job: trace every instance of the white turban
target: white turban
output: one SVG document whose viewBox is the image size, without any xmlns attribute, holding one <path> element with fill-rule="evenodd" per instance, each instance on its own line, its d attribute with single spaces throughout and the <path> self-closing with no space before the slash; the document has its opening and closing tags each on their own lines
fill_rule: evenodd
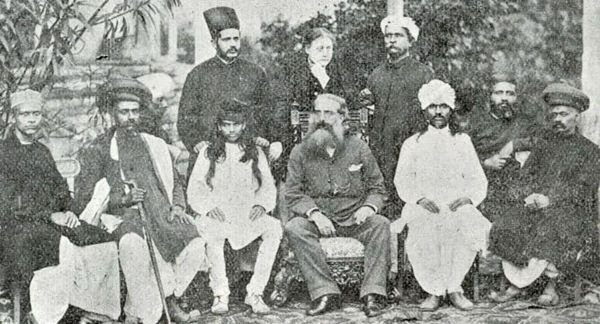
<svg viewBox="0 0 600 324">
<path fill-rule="evenodd" d="M 420 89 L 418 93 L 418 98 L 421 104 L 421 108 L 424 110 L 431 105 L 439 105 L 444 104 L 448 105 L 451 109 L 455 109 L 455 102 L 456 96 L 455 91 L 449 84 L 437 79 L 435 79 L 423 85 Z"/>
<path fill-rule="evenodd" d="M 23 104 L 27 103 L 41 107 L 42 105 L 42 96 L 40 92 L 34 91 L 30 89 L 17 91 L 11 94 L 10 98 L 11 104 L 11 108 L 15 108 Z"/>
<path fill-rule="evenodd" d="M 415 23 L 413 19 L 409 17 L 396 15 L 386 17 L 382 20 L 380 25 L 382 33 L 386 33 L 386 28 L 391 25 L 394 26 L 398 26 L 406 28 L 415 41 L 418 39 L 419 33 L 419 27 Z"/>
</svg>

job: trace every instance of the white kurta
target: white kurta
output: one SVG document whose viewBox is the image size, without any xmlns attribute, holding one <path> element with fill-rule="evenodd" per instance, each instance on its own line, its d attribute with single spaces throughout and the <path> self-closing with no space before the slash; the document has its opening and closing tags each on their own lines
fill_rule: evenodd
<svg viewBox="0 0 600 324">
<path fill-rule="evenodd" d="M 207 254 L 210 264 L 210 285 L 215 296 L 228 296 L 230 292 L 226 272 L 223 246 L 228 239 L 233 249 L 239 249 L 247 245 L 259 237 L 262 239 L 255 264 L 254 273 L 246 289 L 249 294 L 262 294 L 267 284 L 282 236 L 282 230 L 279 220 L 267 215 L 253 221 L 249 217 L 252 206 L 259 205 L 264 207 L 267 212 L 274 209 L 276 201 L 276 187 L 265 156 L 259 148 L 258 167 L 261 173 L 262 183 L 259 189 L 251 168 L 251 161 L 245 162 L 239 162 L 245 152 L 236 144 L 226 143 L 226 158 L 216 164 L 215 173 L 212 182 L 213 190 L 208 186 L 205 179 L 210 163 L 205 154 L 205 149 L 200 152 L 189 181 L 188 188 L 188 201 L 192 208 L 202 216 L 197 219 L 197 227 L 204 232 L 207 242 Z M 206 213 L 216 207 L 220 208 L 226 216 L 226 222 L 221 222 L 206 216 Z"/>
<path fill-rule="evenodd" d="M 189 180 L 187 194 L 188 202 L 194 211 L 201 215 L 197 223 L 204 225 L 210 224 L 210 231 L 199 224 L 200 230 L 208 235 L 218 236 L 229 240 L 232 247 L 237 250 L 247 245 L 261 235 L 264 231 L 264 217 L 254 221 L 249 220 L 249 215 L 253 206 L 258 205 L 264 207 L 267 212 L 271 211 L 275 208 L 277 191 L 271 172 L 264 153 L 259 149 L 258 167 L 262 177 L 262 185 L 257 191 L 258 183 L 252 172 L 251 161 L 239 162 L 244 153 L 238 144 L 226 143 L 226 159 L 217 162 L 214 176 L 211 181 L 213 189 L 207 185 L 205 177 L 208 171 L 210 162 L 206 156 L 206 147 L 200 151 Z M 220 208 L 226 216 L 226 222 L 211 222 L 211 219 L 207 219 L 206 214 L 216 207 Z"/>
<path fill-rule="evenodd" d="M 406 140 L 402 146 L 394 180 L 399 196 L 406 204 L 403 209 L 401 218 L 392 224 L 392 231 L 399 233 L 406 224 L 409 229 L 405 247 L 416 278 L 423 289 L 431 294 L 440 296 L 449 293 L 462 291 L 460 286 L 478 251 L 486 249 L 488 233 L 491 225 L 476 208 L 485 198 L 487 189 L 487 180 L 469 136 L 465 134 L 451 135 L 448 128 L 436 129 L 430 126 L 424 134 L 416 134 Z M 416 204 L 422 198 L 430 199 L 441 209 L 437 215 Z M 469 197 L 473 204 L 464 205 L 453 213 L 448 206 L 460 197 Z"/>
</svg>

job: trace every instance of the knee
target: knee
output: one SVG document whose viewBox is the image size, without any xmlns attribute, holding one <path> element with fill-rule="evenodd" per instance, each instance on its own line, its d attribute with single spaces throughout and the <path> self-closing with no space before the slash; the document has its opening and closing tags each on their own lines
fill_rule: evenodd
<svg viewBox="0 0 600 324">
<path fill-rule="evenodd" d="M 123 249 L 124 248 L 126 249 L 132 247 L 136 247 L 144 243 L 144 240 L 138 235 L 134 233 L 128 233 L 124 235 L 123 235 L 119 241 L 119 249 Z"/>
<path fill-rule="evenodd" d="M 377 228 L 385 229 L 389 230 L 390 226 L 390 221 L 385 217 L 381 215 L 377 214 L 376 214 L 369 217 L 367 219 L 371 225 Z"/>
<path fill-rule="evenodd" d="M 302 217 L 295 217 L 288 221 L 284 228 L 284 231 L 287 237 L 298 237 L 303 235 L 306 233 L 307 229 L 310 225 L 310 223 L 306 218 Z"/>
</svg>

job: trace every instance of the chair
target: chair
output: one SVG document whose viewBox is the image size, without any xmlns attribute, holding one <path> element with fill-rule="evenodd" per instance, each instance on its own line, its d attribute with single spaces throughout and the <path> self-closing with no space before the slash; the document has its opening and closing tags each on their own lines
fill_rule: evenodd
<svg viewBox="0 0 600 324">
<path fill-rule="evenodd" d="M 339 286 L 347 286 L 359 285 L 362 281 L 364 274 L 364 247 L 358 240 L 348 237 L 336 237 L 332 238 L 321 238 L 320 243 L 327 256 L 327 261 L 334 279 Z M 271 295 L 271 299 L 278 307 L 283 305 L 289 300 L 289 288 L 292 282 L 302 282 L 303 278 L 292 251 L 288 250 L 286 255 L 280 262 L 280 269 L 274 278 L 274 289 Z M 363 140 L 368 141 L 367 130 L 369 122 L 369 111 L 367 108 L 349 111 L 349 117 L 346 121 L 348 126 Z M 292 109 L 290 113 L 291 124 L 294 134 L 294 144 L 301 143 L 302 137 L 307 133 L 310 112 Z M 397 240 L 390 241 L 393 256 L 397 255 Z M 397 272 L 398 263 L 396 258 L 392 256 L 392 271 Z M 284 223 L 288 220 L 284 219 Z"/>
</svg>

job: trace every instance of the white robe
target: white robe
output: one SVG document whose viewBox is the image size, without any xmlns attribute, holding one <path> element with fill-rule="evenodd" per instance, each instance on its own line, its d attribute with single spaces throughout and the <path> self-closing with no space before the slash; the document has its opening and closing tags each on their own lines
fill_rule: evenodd
<svg viewBox="0 0 600 324">
<path fill-rule="evenodd" d="M 457 134 L 452 136 L 448 128 L 437 129 L 430 126 L 425 133 L 414 135 L 405 141 L 401 149 L 394 182 L 400 197 L 406 204 L 402 212 L 401 218 L 392 224 L 392 232 L 400 233 L 406 224 L 409 229 L 405 247 L 416 278 L 423 289 L 431 294 L 439 296 L 449 293 L 462 291 L 460 286 L 478 251 L 486 249 L 489 230 L 491 225 L 476 208 L 485 198 L 487 189 L 487 180 L 469 136 L 465 134 Z M 422 198 L 430 199 L 441 209 L 437 215 L 416 204 Z M 450 211 L 449 204 L 461 197 L 469 197 L 473 204 L 464 205 L 454 212 Z"/>
<path fill-rule="evenodd" d="M 263 222 L 266 218 L 261 218 L 255 221 L 249 220 L 249 215 L 253 206 L 258 205 L 264 207 L 267 212 L 271 211 L 275 208 L 277 192 L 271 172 L 265 156 L 261 149 L 258 150 L 259 154 L 258 167 L 261 173 L 262 179 L 262 186 L 257 191 L 258 183 L 251 170 L 251 161 L 239 162 L 244 153 L 238 144 L 226 143 L 226 159 L 217 162 L 214 176 L 211 181 L 213 190 L 207 185 L 205 177 L 208 171 L 210 162 L 206 156 L 206 147 L 200 151 L 189 180 L 187 194 L 188 202 L 194 211 L 201 215 L 197 222 L 199 229 L 208 235 L 217 236 L 221 238 L 228 239 L 232 247 L 237 250 L 247 245 L 258 237 L 264 232 L 265 226 Z M 226 222 L 213 222 L 205 215 L 216 207 L 220 208 L 226 216 Z M 206 230 L 207 222 L 210 227 L 210 231 Z"/>
</svg>

